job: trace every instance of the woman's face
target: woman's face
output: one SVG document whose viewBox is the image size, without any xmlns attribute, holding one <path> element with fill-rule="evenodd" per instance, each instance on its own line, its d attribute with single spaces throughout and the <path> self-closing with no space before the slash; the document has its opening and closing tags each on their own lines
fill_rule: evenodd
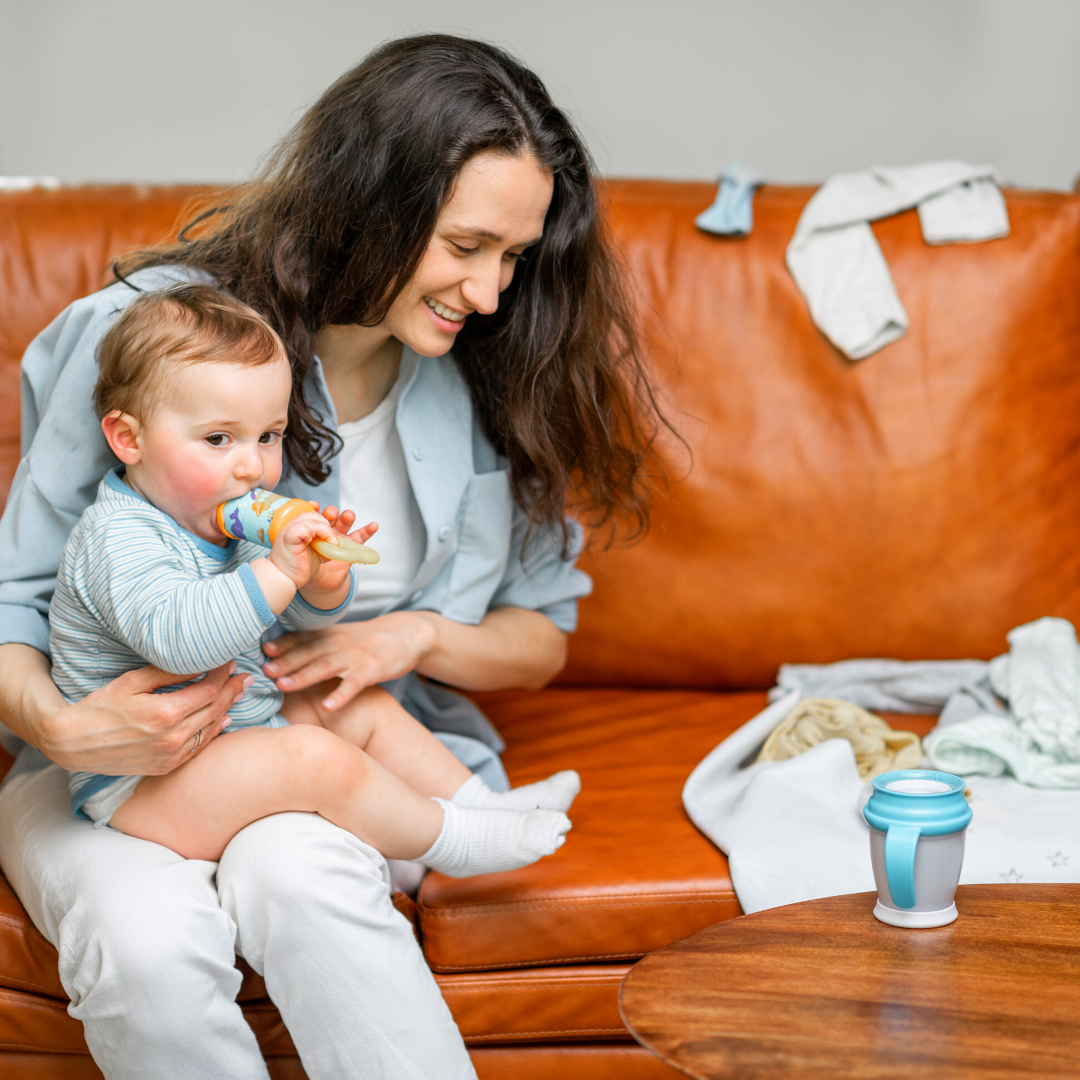
<svg viewBox="0 0 1080 1080">
<path fill-rule="evenodd" d="M 519 157 L 487 151 L 469 160 L 460 172 L 453 194 L 438 216 L 433 236 L 412 279 L 394 302 L 381 327 L 422 356 L 437 357 L 449 351 L 466 318 L 475 311 L 490 315 L 497 310 L 499 293 L 510 284 L 517 261 L 528 248 L 540 240 L 553 189 L 553 174 L 542 169 L 531 154 Z"/>
</svg>

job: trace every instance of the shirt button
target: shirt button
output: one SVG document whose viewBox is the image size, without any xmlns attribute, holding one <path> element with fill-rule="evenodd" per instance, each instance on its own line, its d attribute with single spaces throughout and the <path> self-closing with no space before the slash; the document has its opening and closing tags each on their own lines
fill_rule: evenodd
<svg viewBox="0 0 1080 1080">
<path fill-rule="evenodd" d="M 447 540 L 450 534 L 450 528 L 445 525 L 438 530 L 438 538 L 440 542 Z"/>
<path fill-rule="evenodd" d="M 417 590 L 412 594 L 410 598 L 410 602 L 415 603 L 421 598 L 423 594 L 423 590 Z"/>
<path fill-rule="evenodd" d="M 422 448 L 416 447 L 413 451 L 413 455 L 415 459 L 419 461 L 423 459 L 424 455 Z"/>
</svg>

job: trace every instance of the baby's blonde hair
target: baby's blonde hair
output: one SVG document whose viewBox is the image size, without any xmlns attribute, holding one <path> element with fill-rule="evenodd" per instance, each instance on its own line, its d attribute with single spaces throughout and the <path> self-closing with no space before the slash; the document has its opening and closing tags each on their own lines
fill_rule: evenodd
<svg viewBox="0 0 1080 1080">
<path fill-rule="evenodd" d="M 288 357 L 279 335 L 254 309 L 205 283 L 183 283 L 143 293 L 134 299 L 101 341 L 98 352 L 99 374 L 93 397 L 99 418 L 120 411 L 144 421 L 162 401 L 171 364 L 216 361 L 258 366 Z"/>
</svg>

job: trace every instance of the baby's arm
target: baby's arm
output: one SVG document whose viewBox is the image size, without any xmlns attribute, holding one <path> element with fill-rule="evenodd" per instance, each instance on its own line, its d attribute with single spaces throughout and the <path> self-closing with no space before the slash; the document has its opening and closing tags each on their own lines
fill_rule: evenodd
<svg viewBox="0 0 1080 1080">
<path fill-rule="evenodd" d="M 112 516 L 84 532 L 71 578 L 90 616 L 145 660 L 171 673 L 185 676 L 214 669 L 250 649 L 275 621 L 250 567 L 204 579 L 195 576 L 182 555 L 164 541 L 154 523 L 140 519 L 137 513 Z"/>
</svg>

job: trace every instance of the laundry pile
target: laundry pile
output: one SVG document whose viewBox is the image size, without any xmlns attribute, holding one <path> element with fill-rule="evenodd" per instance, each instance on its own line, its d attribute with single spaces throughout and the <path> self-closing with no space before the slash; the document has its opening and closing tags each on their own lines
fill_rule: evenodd
<svg viewBox="0 0 1080 1080">
<path fill-rule="evenodd" d="M 856 660 L 830 665 L 786 665 L 781 668 L 771 705 L 715 748 L 695 769 L 684 787 L 683 802 L 692 821 L 728 855 L 733 885 L 745 911 L 874 888 L 866 826 L 860 813 L 870 791 L 859 770 L 851 740 L 832 737 L 784 761 L 755 760 L 761 748 L 804 698 L 841 699 L 864 708 L 909 713 L 940 713 L 938 726 L 922 743 L 931 766 L 966 776 L 974 818 L 968 832 L 962 883 L 1039 882 L 1080 882 L 1080 651 L 1073 626 L 1064 620 L 1046 618 L 1010 632 L 1010 652 L 992 662 Z"/>
</svg>

